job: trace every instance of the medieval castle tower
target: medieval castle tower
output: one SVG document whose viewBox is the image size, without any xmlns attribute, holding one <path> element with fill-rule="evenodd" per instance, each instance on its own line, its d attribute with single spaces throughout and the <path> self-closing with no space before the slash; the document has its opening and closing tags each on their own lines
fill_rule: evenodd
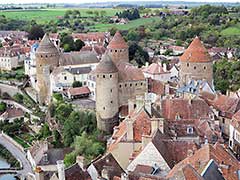
<svg viewBox="0 0 240 180">
<path fill-rule="evenodd" d="M 39 46 L 36 52 L 36 70 L 37 82 L 38 100 L 41 105 L 47 104 L 49 103 L 51 99 L 50 84 L 50 73 L 51 73 L 53 69 L 59 65 L 59 61 L 60 55 L 58 50 L 53 43 L 52 43 L 47 34 L 45 34 L 39 45 Z"/>
<path fill-rule="evenodd" d="M 204 47 L 202 43 L 198 37 L 196 37 L 192 42 L 184 53 L 180 58 L 180 70 L 179 74 L 180 80 L 180 86 L 184 85 L 190 81 L 191 80 L 206 80 L 211 87 L 213 87 L 213 63 L 208 53 L 206 48 Z"/>
<path fill-rule="evenodd" d="M 96 102 L 97 124 L 99 129 L 106 132 L 112 132 L 114 126 L 118 125 L 119 121 L 119 108 L 128 104 L 128 99 L 134 99 L 138 96 L 144 96 L 147 91 L 147 84 L 143 74 L 141 70 L 129 63 L 129 57 L 128 46 L 127 44 L 119 32 L 116 32 L 112 40 L 107 47 L 107 51 L 100 62 L 96 68 L 94 72 L 96 79 Z"/>
</svg>

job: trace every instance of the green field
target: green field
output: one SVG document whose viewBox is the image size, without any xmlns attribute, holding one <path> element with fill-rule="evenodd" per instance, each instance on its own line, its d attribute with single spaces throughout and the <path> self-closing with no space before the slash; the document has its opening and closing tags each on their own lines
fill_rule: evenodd
<svg viewBox="0 0 240 180">
<path fill-rule="evenodd" d="M 235 36 L 240 35 L 240 24 L 239 24 L 236 26 L 227 28 L 222 31 L 221 30 L 221 35 L 226 36 L 232 36 L 237 35 Z"/>
<path fill-rule="evenodd" d="M 51 9 L 33 10 L 29 10 L 11 11 L 0 11 L 0 15 L 3 15 L 9 18 L 23 20 L 34 20 L 38 23 L 43 23 L 48 22 L 51 20 L 58 20 L 56 19 L 60 16 L 63 16 L 68 9 L 66 8 L 62 9 L 58 8 L 59 9 Z M 98 9 L 93 8 L 89 9 L 90 8 L 79 8 L 76 10 L 79 10 L 81 14 L 82 17 L 93 17 L 96 15 L 92 14 L 88 14 L 87 11 L 97 11 L 99 12 L 103 10 L 106 11 L 106 16 L 114 16 L 116 12 L 122 11 L 120 9 L 104 8 L 96 8 Z"/>
<path fill-rule="evenodd" d="M 129 23 L 127 24 L 122 24 L 124 25 L 118 24 L 97 24 L 93 26 L 90 26 L 90 31 L 99 31 L 103 32 L 108 30 L 113 27 L 115 27 L 120 30 L 127 30 L 132 28 L 136 28 L 142 25 L 146 26 L 146 28 L 148 24 L 155 22 L 161 19 L 158 17 L 152 17 L 150 18 L 143 18 L 135 20 L 129 21 Z"/>
</svg>

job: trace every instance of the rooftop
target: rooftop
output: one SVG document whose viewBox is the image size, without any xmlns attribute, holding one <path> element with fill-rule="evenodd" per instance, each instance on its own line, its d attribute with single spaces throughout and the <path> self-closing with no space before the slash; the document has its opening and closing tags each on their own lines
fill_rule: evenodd
<svg viewBox="0 0 240 180">
<path fill-rule="evenodd" d="M 128 46 L 126 42 L 123 38 L 119 31 L 117 31 L 114 36 L 112 40 L 110 42 L 108 46 L 108 49 L 124 49 L 128 48 Z"/>
</svg>

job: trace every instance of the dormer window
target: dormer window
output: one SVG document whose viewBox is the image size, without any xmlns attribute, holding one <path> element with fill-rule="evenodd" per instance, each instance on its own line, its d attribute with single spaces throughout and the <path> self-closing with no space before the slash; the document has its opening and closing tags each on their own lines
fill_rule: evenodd
<svg viewBox="0 0 240 180">
<path fill-rule="evenodd" d="M 187 128 L 187 134 L 193 134 L 193 127 L 189 126 Z"/>
<path fill-rule="evenodd" d="M 176 114 L 175 119 L 176 120 L 181 120 L 181 118 L 179 114 Z"/>
</svg>

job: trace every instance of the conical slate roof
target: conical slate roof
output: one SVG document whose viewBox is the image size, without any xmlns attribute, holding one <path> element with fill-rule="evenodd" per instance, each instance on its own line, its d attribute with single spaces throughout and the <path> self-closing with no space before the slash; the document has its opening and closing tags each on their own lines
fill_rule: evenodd
<svg viewBox="0 0 240 180">
<path fill-rule="evenodd" d="M 47 34 L 45 34 L 40 43 L 38 48 L 37 49 L 36 53 L 58 53 L 58 49 L 56 47 L 52 42 Z"/>
<path fill-rule="evenodd" d="M 98 65 L 97 66 L 94 72 L 95 73 L 113 73 L 118 72 L 118 69 L 117 68 L 111 59 L 109 55 L 105 54 L 102 57 L 102 59 Z"/>
<path fill-rule="evenodd" d="M 128 48 L 128 46 L 126 42 L 123 38 L 119 31 L 117 31 L 114 36 L 112 40 L 110 42 L 108 46 L 108 48 L 113 49 L 124 49 Z"/>
<path fill-rule="evenodd" d="M 207 62 L 211 61 L 211 60 L 206 48 L 204 46 L 198 37 L 195 37 L 195 38 L 191 43 L 187 49 L 184 53 L 180 58 L 180 61 L 197 62 Z"/>
</svg>

